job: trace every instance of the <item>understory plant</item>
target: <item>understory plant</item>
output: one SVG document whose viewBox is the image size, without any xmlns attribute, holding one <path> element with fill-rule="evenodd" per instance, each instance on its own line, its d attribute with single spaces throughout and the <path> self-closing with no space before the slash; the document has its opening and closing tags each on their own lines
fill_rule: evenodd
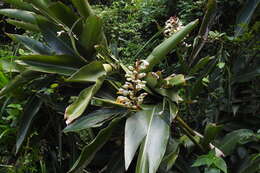
<svg viewBox="0 0 260 173">
<path fill-rule="evenodd" d="M 246 64 L 237 67 L 257 68 L 244 74 L 251 75 L 243 78 L 237 73 L 228 71 L 234 67 L 227 58 L 228 54 L 224 46 L 225 41 L 239 42 L 243 37 L 233 38 L 214 32 L 209 32 L 216 13 L 216 0 L 208 0 L 205 14 L 191 47 L 186 47 L 182 40 L 190 41 L 188 38 L 199 24 L 199 20 L 193 21 L 186 25 L 173 30 L 162 43 L 155 47 L 148 57 L 144 57 L 137 51 L 138 60 L 132 66 L 125 65 L 117 56 L 116 47 L 110 47 L 103 30 L 103 21 L 91 8 L 87 0 L 71 0 L 73 7 L 67 6 L 61 2 L 52 2 L 48 0 L 21 0 L 15 1 L 5 0 L 18 9 L 1 9 L 0 13 L 9 17 L 8 22 L 27 30 L 39 32 L 42 38 L 37 40 L 21 35 L 9 34 L 8 36 L 31 50 L 32 54 L 20 56 L 14 62 L 4 61 L 7 69 L 16 69 L 12 73 L 16 75 L 14 79 L 7 83 L 0 92 L 0 96 L 4 103 L 4 108 L 14 108 L 8 104 L 10 100 L 19 96 L 26 100 L 22 110 L 23 114 L 19 121 L 15 151 L 17 155 L 26 150 L 22 150 L 22 146 L 31 142 L 42 146 L 40 153 L 46 162 L 40 164 L 41 172 L 52 172 L 126 172 L 146 173 L 167 172 L 228 172 L 228 170 L 237 170 L 249 173 L 259 169 L 259 131 L 257 127 L 249 129 L 233 129 L 226 117 L 220 117 L 222 113 L 228 116 L 230 112 L 237 114 L 237 106 L 230 88 L 237 83 L 254 82 L 254 77 L 259 75 L 258 67 L 250 57 Z M 236 159 L 238 164 L 242 157 L 248 159 L 239 168 L 230 166 L 225 162 L 237 146 L 249 143 L 251 146 L 241 151 L 244 156 Z M 208 55 L 201 59 L 202 49 L 208 46 L 210 38 L 217 44 L 215 49 L 219 51 L 212 56 Z M 220 98 L 219 94 L 227 99 L 223 99 L 224 103 L 216 101 L 210 107 L 206 107 L 210 101 Z M 217 116 L 209 116 L 217 106 L 222 106 Z M 169 57 L 177 57 L 174 65 L 167 65 Z M 33 137 L 30 132 L 30 128 L 37 129 L 39 134 Z M 196 124 L 196 119 L 200 120 L 203 115 L 205 122 Z M 256 109 L 252 116 L 259 122 Z M 210 81 L 215 77 L 222 80 Z M 218 139 L 218 135 L 222 135 L 224 139 Z M 164 69 L 160 69 L 162 62 Z M 255 35 L 254 31 L 248 34 Z M 16 93 L 18 88 L 21 92 Z M 260 91 L 256 86 L 255 90 Z"/>
</svg>

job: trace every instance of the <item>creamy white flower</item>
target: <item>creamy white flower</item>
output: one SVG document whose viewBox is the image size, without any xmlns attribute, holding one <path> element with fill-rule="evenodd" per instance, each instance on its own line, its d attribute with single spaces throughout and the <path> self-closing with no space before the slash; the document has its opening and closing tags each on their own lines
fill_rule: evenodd
<svg viewBox="0 0 260 173">
<path fill-rule="evenodd" d="M 134 70 L 134 67 L 132 66 L 128 66 L 128 69 L 132 71 Z"/>
<path fill-rule="evenodd" d="M 137 77 L 140 79 L 145 77 L 146 75 L 146 73 L 139 73 Z"/>
</svg>

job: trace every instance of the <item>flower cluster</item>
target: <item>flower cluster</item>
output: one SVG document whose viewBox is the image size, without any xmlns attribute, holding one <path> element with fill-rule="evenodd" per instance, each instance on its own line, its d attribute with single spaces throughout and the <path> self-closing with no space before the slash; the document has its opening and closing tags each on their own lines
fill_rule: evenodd
<svg viewBox="0 0 260 173">
<path fill-rule="evenodd" d="M 167 37 L 169 37 L 180 30 L 184 27 L 182 23 L 177 16 L 173 16 L 169 18 L 165 23 L 165 28 L 164 35 Z"/>
<path fill-rule="evenodd" d="M 178 17 L 177 16 L 173 16 L 171 17 L 165 22 L 165 26 L 164 35 L 165 37 L 169 37 L 173 35 L 175 33 L 184 28 L 183 24 L 182 23 Z M 183 40 L 182 45 L 184 45 L 185 47 L 189 47 L 192 45 L 190 44 L 189 44 L 184 41 Z"/>
<path fill-rule="evenodd" d="M 146 84 L 146 81 L 142 80 L 146 75 L 146 73 L 142 72 L 145 68 L 146 69 L 149 64 L 147 61 L 143 60 L 139 60 L 135 63 L 135 67 L 131 66 L 128 67 L 129 71 L 126 73 L 125 78 L 126 76 L 126 81 L 124 85 L 118 90 L 117 94 L 120 94 L 120 96 L 118 96 L 116 102 L 122 104 L 123 104 L 127 107 L 133 109 L 141 109 L 140 105 L 142 104 L 147 93 L 142 93 L 138 92 L 145 88 Z"/>
</svg>

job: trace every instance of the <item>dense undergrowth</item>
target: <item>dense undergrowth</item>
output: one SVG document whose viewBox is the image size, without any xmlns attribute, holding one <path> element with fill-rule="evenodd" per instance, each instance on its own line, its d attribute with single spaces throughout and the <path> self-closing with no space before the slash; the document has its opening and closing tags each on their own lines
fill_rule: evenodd
<svg viewBox="0 0 260 173">
<path fill-rule="evenodd" d="M 44 3 L 50 0 L 34 1 L 6 1 L 3 8 L 8 8 L 32 11 L 28 13 L 15 13 L 11 10 L 0 10 L 1 17 L 0 76 L 0 172 L 21 173 L 105 172 L 110 173 L 132 172 L 141 173 L 221 173 L 258 173 L 260 169 L 260 85 L 259 81 L 260 69 L 259 1 L 255 0 L 216 1 L 212 0 L 163 1 L 143 0 L 122 1 L 124 0 L 94 1 L 91 9 L 85 0 L 64 1 L 66 6 L 60 3 Z"/>
</svg>

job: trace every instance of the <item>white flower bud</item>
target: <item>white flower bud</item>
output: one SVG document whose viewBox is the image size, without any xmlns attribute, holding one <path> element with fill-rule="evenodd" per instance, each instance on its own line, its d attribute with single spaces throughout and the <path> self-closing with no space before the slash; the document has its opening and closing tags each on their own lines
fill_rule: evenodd
<svg viewBox="0 0 260 173">
<path fill-rule="evenodd" d="M 128 69 L 132 71 L 134 70 L 134 67 L 132 66 L 128 66 Z"/>
<path fill-rule="evenodd" d="M 140 75 L 139 73 L 137 77 L 140 79 L 146 76 L 146 73 L 140 73 Z"/>
</svg>

